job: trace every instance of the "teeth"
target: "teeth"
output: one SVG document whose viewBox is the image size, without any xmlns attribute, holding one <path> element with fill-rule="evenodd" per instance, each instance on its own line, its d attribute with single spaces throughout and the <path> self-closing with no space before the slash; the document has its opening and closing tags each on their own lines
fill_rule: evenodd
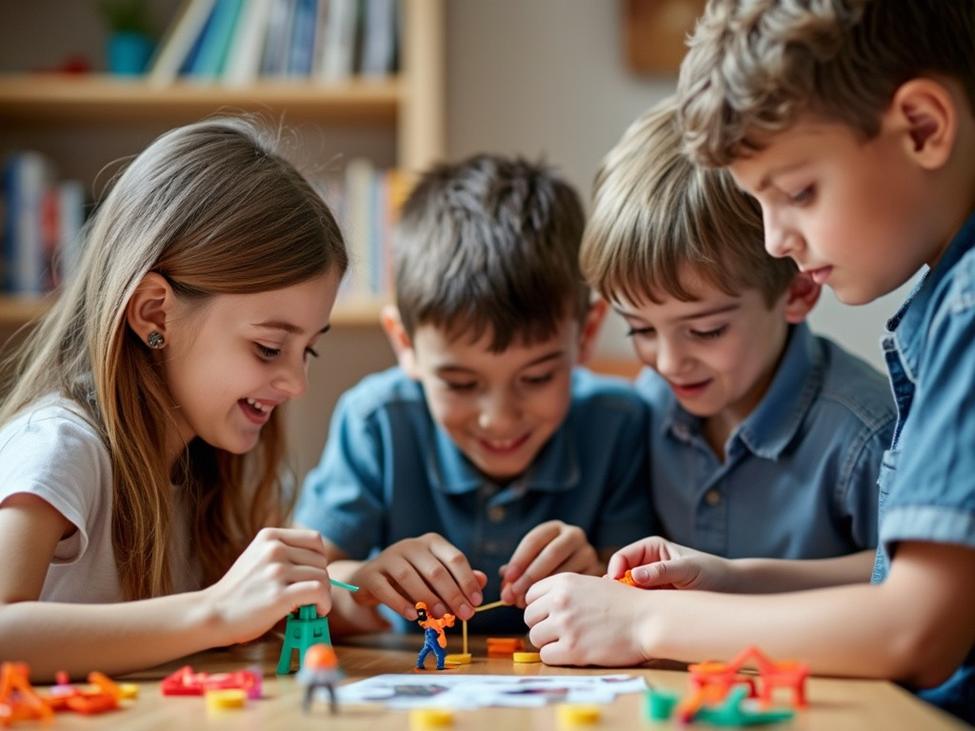
<svg viewBox="0 0 975 731">
<path fill-rule="evenodd" d="M 270 407 L 264 405 L 249 397 L 245 399 L 248 404 L 254 408 L 262 412 L 266 412 L 270 411 Z"/>
</svg>

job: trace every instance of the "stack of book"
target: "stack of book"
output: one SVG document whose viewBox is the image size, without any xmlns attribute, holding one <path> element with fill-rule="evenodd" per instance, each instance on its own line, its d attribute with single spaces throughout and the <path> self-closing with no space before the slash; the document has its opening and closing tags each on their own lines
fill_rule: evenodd
<svg viewBox="0 0 975 731">
<path fill-rule="evenodd" d="M 367 77 L 385 77 L 397 70 L 399 9 L 396 0 L 183 0 L 183 4 L 161 42 L 148 72 L 150 84 L 164 85 L 183 79 L 232 85 L 244 85 L 266 79 L 300 79 L 328 83 L 342 82 L 355 75 Z"/>
<path fill-rule="evenodd" d="M 368 159 L 351 159 L 342 175 L 321 182 L 321 192 L 336 217 L 350 253 L 350 267 L 339 296 L 344 301 L 374 302 L 390 298 L 393 287 L 392 265 L 394 244 L 394 231 L 401 206 L 409 191 L 410 181 L 406 174 L 397 169 L 379 170 Z"/>
<path fill-rule="evenodd" d="M 0 250 L 0 288 L 4 293 L 20 295 L 38 295 L 53 289 L 72 274 L 76 266 L 80 247 L 80 235 L 86 212 L 84 190 L 81 182 L 72 180 L 57 181 L 53 164 L 40 153 L 29 151 L 11 153 L 4 161 L 0 194 L 0 235 L 2 239 Z"/>
</svg>

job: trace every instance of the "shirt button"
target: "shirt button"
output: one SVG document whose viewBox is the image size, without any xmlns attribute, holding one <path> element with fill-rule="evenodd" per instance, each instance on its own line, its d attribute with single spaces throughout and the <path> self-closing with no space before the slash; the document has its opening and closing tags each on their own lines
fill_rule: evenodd
<svg viewBox="0 0 975 731">
<path fill-rule="evenodd" d="M 488 517 L 491 522 L 495 523 L 499 523 L 505 519 L 506 511 L 504 507 L 496 505 L 497 506 L 491 506 L 488 510 Z"/>
<path fill-rule="evenodd" d="M 708 505 L 712 507 L 717 506 L 721 501 L 721 497 L 720 493 L 716 490 L 712 489 L 707 492 L 705 496 L 705 500 Z"/>
</svg>

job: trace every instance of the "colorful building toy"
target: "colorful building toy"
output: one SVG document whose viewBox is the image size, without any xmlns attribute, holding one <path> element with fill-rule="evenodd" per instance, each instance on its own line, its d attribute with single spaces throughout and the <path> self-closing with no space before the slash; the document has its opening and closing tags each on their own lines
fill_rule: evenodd
<svg viewBox="0 0 975 731">
<path fill-rule="evenodd" d="M 244 670 L 227 673 L 212 674 L 204 672 L 194 672 L 191 666 L 187 665 L 168 676 L 161 682 L 161 691 L 166 696 L 203 696 L 207 691 L 236 689 L 244 691 L 249 699 L 258 699 L 262 697 L 262 686 L 263 676 L 259 669 Z"/>
<path fill-rule="evenodd" d="M 729 693 L 733 685 L 744 684 L 748 686 L 750 697 L 757 697 L 766 708 L 771 702 L 773 694 L 777 688 L 790 688 L 793 693 L 792 706 L 799 708 L 806 708 L 805 682 L 809 674 L 808 666 L 794 661 L 772 661 L 758 648 L 751 645 L 728 663 L 708 662 L 689 666 L 692 685 L 697 688 L 717 687 L 721 692 L 722 698 Z M 758 672 L 758 681 L 757 685 L 753 676 L 747 676 L 740 673 L 749 663 L 754 663 Z"/>
</svg>

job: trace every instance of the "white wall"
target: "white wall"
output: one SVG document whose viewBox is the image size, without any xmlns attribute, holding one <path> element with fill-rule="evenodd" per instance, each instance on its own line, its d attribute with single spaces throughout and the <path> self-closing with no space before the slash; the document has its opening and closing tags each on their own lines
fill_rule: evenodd
<svg viewBox="0 0 975 731">
<path fill-rule="evenodd" d="M 516 153 L 535 158 L 542 156 L 557 167 L 587 196 L 598 163 L 633 118 L 674 89 L 674 78 L 651 80 L 636 78 L 625 68 L 622 43 L 622 2 L 605 0 L 447 0 L 447 141 L 449 157 L 455 159 L 481 151 Z M 852 308 L 841 305 L 828 291 L 812 316 L 813 327 L 882 369 L 879 339 L 884 323 L 907 293 L 907 287 L 868 306 Z M 625 356 L 630 353 L 618 322 L 613 322 L 603 335 L 600 347 L 606 355 Z"/>
</svg>

